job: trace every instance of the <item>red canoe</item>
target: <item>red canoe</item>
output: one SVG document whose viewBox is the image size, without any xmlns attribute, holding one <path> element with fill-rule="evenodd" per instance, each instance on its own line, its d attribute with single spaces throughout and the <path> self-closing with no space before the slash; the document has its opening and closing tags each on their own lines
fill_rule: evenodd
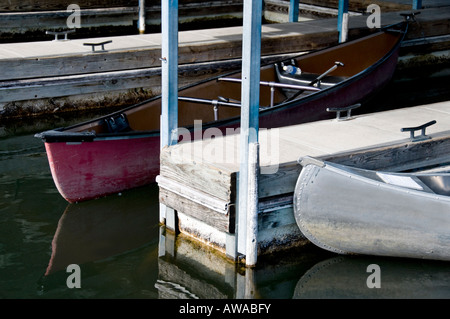
<svg viewBox="0 0 450 319">
<path fill-rule="evenodd" d="M 400 44 L 406 32 L 407 25 L 402 23 L 379 31 L 363 38 L 297 57 L 288 61 L 267 65 L 261 67 L 260 128 L 273 128 L 330 118 L 336 115 L 327 112 L 327 107 L 340 108 L 362 102 L 386 84 L 391 78 L 396 67 Z M 160 136 L 159 131 L 161 109 L 159 96 L 140 104 L 132 106 L 112 114 L 73 126 L 47 131 L 35 135 L 44 141 L 53 179 L 61 195 L 69 202 L 76 202 L 95 198 L 152 183 L 159 171 Z M 240 73 L 236 72 L 225 77 L 211 79 L 179 90 L 179 126 L 192 129 L 194 120 L 201 120 L 203 127 L 234 128 L 239 127 L 240 115 Z M 288 73 L 293 65 L 302 71 L 295 74 Z"/>
</svg>

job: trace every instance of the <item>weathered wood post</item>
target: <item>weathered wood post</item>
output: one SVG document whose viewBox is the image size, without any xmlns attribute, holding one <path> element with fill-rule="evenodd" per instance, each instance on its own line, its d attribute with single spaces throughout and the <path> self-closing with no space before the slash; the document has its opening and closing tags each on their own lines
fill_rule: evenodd
<svg viewBox="0 0 450 319">
<path fill-rule="evenodd" d="M 161 149 L 166 146 L 170 146 L 176 144 L 178 139 L 178 134 L 177 130 L 178 124 L 178 0 L 161 1 L 162 54 L 161 61 L 161 88 L 162 92 L 161 105 L 161 116 L 160 145 Z M 171 209 L 160 203 L 160 222 L 165 222 L 167 227 L 175 230 L 175 212 Z"/>
<path fill-rule="evenodd" d="M 258 195 L 250 201 L 248 196 L 249 192 L 249 180 L 253 184 L 257 185 L 257 175 L 255 171 L 248 171 L 249 160 L 254 164 L 258 160 L 249 158 L 249 145 L 253 143 L 258 143 L 259 119 L 259 109 L 261 40 L 262 0 L 253 1 L 251 0 L 245 0 L 244 5 L 242 59 L 242 84 L 241 102 L 240 153 L 239 192 L 237 235 L 238 239 L 238 253 L 246 254 L 246 265 L 250 267 L 256 265 L 257 255 L 257 243 L 256 238 L 257 234 L 257 227 L 248 228 L 247 221 L 257 218 L 258 202 Z M 251 237 L 256 239 L 247 244 L 247 238 Z M 252 156 L 258 156 L 258 151 L 252 152 Z M 249 245 L 253 246 L 249 251 Z M 253 233 L 247 234 L 248 230 Z"/>
<path fill-rule="evenodd" d="M 145 33 L 145 0 L 139 0 L 139 12 L 138 27 L 140 35 Z"/>
<path fill-rule="evenodd" d="M 298 22 L 299 12 L 299 0 L 290 0 L 289 13 L 289 22 Z"/>
<path fill-rule="evenodd" d="M 347 41 L 348 31 L 348 0 L 339 0 L 338 13 L 338 24 L 339 38 L 339 42 L 345 42 Z"/>
</svg>

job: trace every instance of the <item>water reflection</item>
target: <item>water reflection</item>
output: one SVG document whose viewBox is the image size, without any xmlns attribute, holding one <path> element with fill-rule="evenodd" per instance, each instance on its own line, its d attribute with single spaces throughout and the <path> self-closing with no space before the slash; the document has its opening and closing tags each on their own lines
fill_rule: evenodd
<svg viewBox="0 0 450 319">
<path fill-rule="evenodd" d="M 308 246 L 295 252 L 281 253 L 262 260 L 255 269 L 246 269 L 230 261 L 212 249 L 210 249 L 183 235 L 175 235 L 161 226 L 158 266 L 158 280 L 155 286 L 158 290 L 159 298 L 175 298 L 198 299 L 210 298 L 215 299 L 256 299 L 260 298 L 277 299 L 288 299 L 292 298 L 296 284 L 302 274 L 325 256 L 329 256 L 328 252 L 317 251 L 314 247 Z"/>
<path fill-rule="evenodd" d="M 352 256 L 337 256 L 316 264 L 301 277 L 296 286 L 293 298 L 409 298 L 431 298 L 435 299 L 450 298 L 450 267 L 448 263 L 407 259 L 360 257 Z M 368 266 L 374 264 L 379 266 L 379 288 L 369 288 L 374 281 L 374 277 L 368 278 L 375 274 L 374 270 L 368 270 Z"/>
<path fill-rule="evenodd" d="M 450 298 L 450 268 L 448 263 L 405 259 L 353 256 L 339 256 L 319 249 L 312 245 L 260 259 L 258 266 L 254 269 L 246 269 L 235 264 L 216 251 L 183 234 L 175 234 L 159 224 L 158 187 L 152 186 L 92 201 L 68 205 L 60 218 L 51 244 L 52 252 L 41 286 L 41 295 L 45 297 L 92 298 L 129 297 L 169 299 L 252 299 L 331 298 Z M 64 271 L 69 264 L 83 265 L 82 289 L 70 291 L 64 284 L 68 274 Z M 366 281 L 371 274 L 366 268 L 373 263 L 380 266 L 381 289 L 369 288 Z"/>
<path fill-rule="evenodd" d="M 179 236 L 175 237 L 172 233 L 165 234 L 162 227 L 158 263 L 159 276 L 156 285 L 159 298 L 181 298 L 185 299 L 224 298 L 310 299 L 355 298 L 362 299 L 375 298 L 450 298 L 450 268 L 448 263 L 410 259 L 372 257 L 368 256 L 341 256 L 323 252 L 311 247 L 300 249 L 293 255 L 280 255 L 278 260 L 263 261 L 261 265 L 253 269 L 240 269 L 225 260 L 215 252 L 202 249 L 191 240 Z M 373 282 L 369 277 L 374 273 L 367 267 L 372 264 L 379 265 L 380 288 L 369 288 L 367 281 Z"/>
<path fill-rule="evenodd" d="M 60 219 L 52 243 L 52 252 L 48 267 L 45 273 L 47 275 L 66 268 L 70 264 L 82 264 L 107 258 L 139 247 L 150 242 L 156 238 L 155 231 L 158 224 L 158 207 L 150 191 L 157 192 L 156 186 L 141 189 L 136 191 L 75 204 L 69 204 Z"/>
<path fill-rule="evenodd" d="M 153 286 L 158 274 L 156 262 L 157 258 L 159 214 L 158 189 L 155 184 L 145 187 L 95 200 L 74 204 L 68 204 L 60 217 L 51 242 L 51 255 L 44 273 L 37 282 L 37 296 L 44 298 L 157 298 L 156 290 Z M 66 280 L 69 275 L 65 270 L 69 264 L 78 264 L 81 269 L 81 289 L 69 289 L 66 284 Z"/>
<path fill-rule="evenodd" d="M 51 253 L 46 270 L 38 284 L 38 295 L 45 298 L 94 298 L 127 297 L 171 299 L 175 298 L 192 299 L 291 298 L 300 275 L 319 261 L 329 256 L 329 253 L 306 248 L 297 254 L 285 254 L 262 260 L 260 265 L 254 270 L 240 267 L 212 249 L 182 234 L 176 235 L 159 225 L 159 205 L 157 184 L 151 186 L 76 204 L 68 204 L 58 220 L 51 244 Z M 82 272 L 81 280 L 82 289 L 69 289 L 66 285 L 67 274 L 66 269 L 69 264 L 80 265 Z"/>
</svg>

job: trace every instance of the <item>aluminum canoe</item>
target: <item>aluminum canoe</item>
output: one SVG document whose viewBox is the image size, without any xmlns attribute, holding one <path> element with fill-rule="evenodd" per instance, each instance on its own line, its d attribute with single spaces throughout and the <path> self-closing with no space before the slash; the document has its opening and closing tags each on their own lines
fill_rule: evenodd
<svg viewBox="0 0 450 319">
<path fill-rule="evenodd" d="M 450 260 L 450 173 L 394 173 L 360 169 L 305 157 L 301 162 L 302 168 L 295 188 L 294 201 L 294 212 L 296 221 L 302 233 L 314 244 L 324 249 L 341 254 L 357 254 L 440 260 Z"/>
</svg>

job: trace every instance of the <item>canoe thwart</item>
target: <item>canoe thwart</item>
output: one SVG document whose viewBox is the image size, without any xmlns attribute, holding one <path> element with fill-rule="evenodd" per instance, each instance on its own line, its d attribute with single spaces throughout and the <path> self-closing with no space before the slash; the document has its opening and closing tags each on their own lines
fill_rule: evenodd
<svg viewBox="0 0 450 319">
<path fill-rule="evenodd" d="M 102 47 L 102 51 L 106 51 L 105 50 L 104 46 L 109 43 L 112 43 L 112 40 L 107 40 L 109 41 L 105 41 L 97 43 L 84 43 L 83 45 L 87 46 L 91 46 L 92 50 L 92 52 L 95 52 L 95 48 L 96 46 L 100 46 Z"/>
<path fill-rule="evenodd" d="M 180 96 L 179 95 L 178 100 L 188 102 L 198 103 L 202 104 L 217 105 L 222 106 L 237 107 L 241 108 L 241 104 L 237 103 L 230 102 L 230 100 L 223 97 L 219 97 L 218 100 L 211 99 L 207 99 L 191 97 Z"/>
<path fill-rule="evenodd" d="M 411 127 L 403 128 L 402 127 L 401 132 L 410 132 L 410 138 L 413 142 L 425 140 L 432 138 L 425 134 L 426 128 L 438 122 L 435 121 L 437 120 L 433 120 L 431 121 L 426 123 L 422 125 L 415 127 Z M 415 136 L 415 132 L 421 130 L 421 135 L 419 136 Z"/>
<path fill-rule="evenodd" d="M 76 31 L 74 30 L 65 30 L 63 31 L 46 31 L 46 34 L 52 35 L 56 36 L 55 37 L 54 41 L 58 41 L 60 40 L 58 36 L 60 35 L 64 35 L 64 40 L 68 40 L 68 35 L 69 33 L 73 33 Z"/>
<path fill-rule="evenodd" d="M 320 88 L 309 86 L 292 84 L 288 84 L 271 81 L 260 81 L 260 85 L 263 86 L 269 86 L 271 91 L 270 106 L 271 107 L 275 106 L 274 105 L 274 96 L 275 88 L 279 88 L 290 89 L 299 90 L 299 92 L 308 91 L 320 91 Z M 224 78 L 219 78 L 218 81 L 226 81 L 230 82 L 241 83 L 242 80 L 240 78 L 236 78 L 222 77 Z"/>
<path fill-rule="evenodd" d="M 332 108 L 327 108 L 326 111 L 329 112 L 336 112 L 336 120 L 340 121 L 347 120 L 351 119 L 351 112 L 352 110 L 360 107 L 362 105 L 359 103 L 348 106 L 339 108 L 340 107 Z M 347 114 L 345 117 L 341 117 L 341 112 L 347 112 Z"/>
<path fill-rule="evenodd" d="M 180 101 L 190 102 L 195 103 L 212 105 L 213 106 L 214 114 L 214 120 L 218 122 L 218 111 L 219 106 L 237 107 L 240 108 L 242 104 L 230 102 L 228 101 L 230 100 L 220 96 L 217 100 L 213 99 L 206 99 L 191 97 L 179 96 L 178 99 Z"/>
<path fill-rule="evenodd" d="M 301 90 L 316 91 L 320 91 L 320 89 L 315 87 L 307 86 L 303 85 L 287 84 L 277 82 L 269 81 L 260 81 L 260 85 L 263 86 L 275 87 L 280 88 L 285 88 Z M 238 82 L 239 84 L 242 80 L 238 78 L 232 78 L 225 77 L 217 79 L 220 81 Z"/>
</svg>

